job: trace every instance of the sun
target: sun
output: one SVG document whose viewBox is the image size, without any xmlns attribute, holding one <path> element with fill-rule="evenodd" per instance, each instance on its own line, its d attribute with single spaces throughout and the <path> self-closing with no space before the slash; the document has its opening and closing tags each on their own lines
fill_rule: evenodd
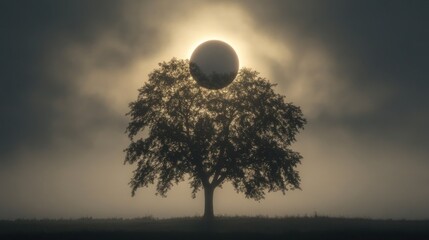
<svg viewBox="0 0 429 240">
<path fill-rule="evenodd" d="M 196 40 L 192 41 L 189 48 L 188 49 L 187 55 L 187 59 L 190 59 L 195 49 L 203 43 L 209 41 L 219 41 L 224 42 L 231 46 L 233 48 L 240 59 L 241 60 L 240 55 L 241 57 L 241 48 L 238 40 L 234 39 L 233 37 L 229 37 L 225 35 L 220 36 L 218 35 L 214 35 L 212 36 L 207 36 L 199 38 Z"/>
<path fill-rule="evenodd" d="M 190 72 L 193 78 L 197 81 L 200 86 L 210 89 L 220 89 L 229 85 L 235 78 L 239 69 L 239 58 L 235 51 L 228 43 L 217 40 L 212 40 L 201 43 L 194 51 L 190 59 Z"/>
</svg>

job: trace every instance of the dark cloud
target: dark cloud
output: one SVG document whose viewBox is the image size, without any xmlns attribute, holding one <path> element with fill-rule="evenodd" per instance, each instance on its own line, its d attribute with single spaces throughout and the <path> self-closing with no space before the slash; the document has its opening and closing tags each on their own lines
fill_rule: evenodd
<svg viewBox="0 0 429 240">
<path fill-rule="evenodd" d="M 151 198 L 152 192 L 143 192 L 143 201 L 130 199 L 127 184 L 133 166 L 122 166 L 122 150 L 127 141 L 124 131 L 126 106 L 122 101 L 117 109 L 115 97 L 132 93 L 124 85 L 141 86 L 145 78 L 143 74 L 169 53 L 171 58 L 187 37 L 180 33 L 199 34 L 215 26 L 215 31 L 231 25 L 231 38 L 244 39 L 249 43 L 265 43 L 249 47 L 252 56 L 259 56 L 262 51 L 284 46 L 291 51 L 292 62 L 284 64 L 278 55 L 287 51 L 276 49 L 268 54 L 275 54 L 273 60 L 268 57 L 255 61 L 269 66 L 272 73 L 261 72 L 279 84 L 278 90 L 283 94 L 288 90 L 301 65 L 318 51 L 332 63 L 327 75 L 319 79 L 317 67 L 314 74 L 298 81 L 311 80 L 302 90 L 312 102 L 329 98 L 328 103 L 314 104 L 317 115 L 301 97 L 286 97 L 302 107 L 310 121 L 297 144 L 297 148 L 304 156 L 301 172 L 303 177 L 303 191 L 286 197 L 270 195 L 266 205 L 246 201 L 222 190 L 219 211 L 224 214 L 301 214 L 319 210 L 325 214 L 360 216 L 364 214 L 379 217 L 426 217 L 428 212 L 426 204 L 429 194 L 424 185 L 428 178 L 426 174 L 429 112 L 427 106 L 428 74 L 426 70 L 429 38 L 427 29 L 429 1 L 226 1 L 220 2 L 194 1 L 112 1 L 1 1 L 0 74 L 0 188 L 3 196 L 0 200 L 0 217 L 79 217 L 85 214 L 100 216 L 138 216 L 140 212 L 168 217 L 196 213 L 195 203 L 189 199 L 188 187 L 183 185 L 168 199 Z M 320 99 L 310 94 L 324 92 Z M 178 198 L 184 208 L 177 211 Z M 263 66 L 253 66 L 255 70 L 262 71 Z M 315 59 L 319 65 L 326 58 Z M 144 71 L 134 71 L 146 64 Z M 328 80 L 319 87 L 319 80 Z M 237 28 L 237 23 L 248 25 Z"/>
<path fill-rule="evenodd" d="M 76 89 L 76 83 L 79 82 L 78 64 L 82 59 L 71 59 L 64 56 L 67 47 L 75 45 L 88 49 L 96 48 L 102 38 L 108 37 L 119 41 L 128 47 L 121 50 L 115 49 L 104 49 L 97 58 L 95 64 L 100 68 L 119 68 L 129 63 L 137 56 L 151 53 L 155 49 L 151 46 L 155 42 L 160 43 L 155 28 L 138 24 L 134 21 L 137 15 L 135 11 L 126 4 L 115 1 L 36 1 L 1 1 L 0 6 L 3 12 L 0 18 L 2 32 L 0 42 L 1 53 L 0 60 L 1 67 L 0 108 L 2 112 L 0 146 L 1 162 L 9 158 L 7 154 L 22 149 L 39 149 L 53 143 L 54 136 L 71 134 L 70 138 L 79 133 L 82 138 L 93 127 L 99 127 L 111 124 L 112 119 L 118 119 L 109 113 L 109 109 L 96 99 L 80 95 Z M 76 122 L 80 118 L 73 115 L 79 105 L 80 114 L 90 116 L 85 128 L 75 129 Z M 125 11 L 130 14 L 136 14 L 134 17 L 123 16 Z M 140 44 L 144 38 L 145 45 Z M 58 73 L 53 76 L 52 72 Z"/>
<path fill-rule="evenodd" d="M 396 142 L 412 148 L 418 146 L 422 150 L 427 147 L 429 133 L 424 123 L 429 119 L 429 112 L 427 108 L 428 97 L 426 91 L 429 87 L 427 67 L 427 57 L 429 53 L 429 32 L 426 25 L 429 20 L 429 16 L 426 11 L 429 7 L 429 1 L 273 1 L 268 4 L 256 1 L 251 4 L 241 4 L 252 13 L 259 30 L 274 37 L 293 40 L 295 53 L 299 55 L 309 46 L 316 44 L 321 45 L 335 62 L 337 76 L 344 77 L 344 81 L 348 81 L 353 90 L 359 92 L 363 101 L 375 98 L 385 91 L 389 92 L 387 100 L 382 102 L 375 110 L 367 114 L 334 116 L 322 114 L 311 122 L 316 125 L 324 122 L 330 125 L 343 125 L 356 134 L 364 133 L 373 138 Z M 277 67 L 278 78 L 284 76 L 285 70 Z M 372 105 L 379 105 L 375 100 Z"/>
</svg>

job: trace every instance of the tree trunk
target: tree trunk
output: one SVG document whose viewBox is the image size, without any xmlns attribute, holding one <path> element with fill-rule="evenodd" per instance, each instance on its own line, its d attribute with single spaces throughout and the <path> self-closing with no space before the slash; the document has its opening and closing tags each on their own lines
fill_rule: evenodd
<svg viewBox="0 0 429 240">
<path fill-rule="evenodd" d="M 205 206 L 203 219 L 204 218 L 206 220 L 211 220 L 214 218 L 213 201 L 213 196 L 215 187 L 208 186 L 210 187 L 204 187 Z"/>
</svg>

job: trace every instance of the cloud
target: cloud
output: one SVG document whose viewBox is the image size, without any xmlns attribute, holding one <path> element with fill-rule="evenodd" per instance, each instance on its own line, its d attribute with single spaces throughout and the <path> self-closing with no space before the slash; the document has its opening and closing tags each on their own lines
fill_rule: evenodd
<svg viewBox="0 0 429 240">
<path fill-rule="evenodd" d="M 162 217 L 199 214 L 202 210 L 202 199 L 191 200 L 187 183 L 179 185 L 166 200 L 153 196 L 153 189 L 143 190 L 133 199 L 127 186 L 133 166 L 122 166 L 123 148 L 129 143 L 123 132 L 128 120 L 124 115 L 128 110 L 127 104 L 137 97 L 137 89 L 143 85 L 147 75 L 161 61 L 168 61 L 171 57 L 189 58 L 191 50 L 201 41 L 216 37 L 227 41 L 238 51 L 241 66 L 253 68 L 278 85 L 276 90 L 302 108 L 309 122 L 295 147 L 304 157 L 301 168 L 303 191 L 291 192 L 285 196 L 270 193 L 261 204 L 249 201 L 235 194 L 229 186 L 216 192 L 216 211 L 223 214 L 298 214 L 318 212 L 324 214 L 356 216 L 421 218 L 427 215 L 426 201 L 429 195 L 422 184 L 426 181 L 428 132 L 425 126 L 429 118 L 425 91 L 428 87 L 426 68 L 428 34 L 425 29 L 427 3 L 423 1 L 404 2 L 280 1 L 263 2 L 257 1 L 185 2 L 157 1 L 107 1 L 99 2 L 77 1 L 69 2 L 41 1 L 35 2 L 7 1 L 0 3 L 2 9 L 8 9 L 0 17 L 3 31 L 0 39 L 2 68 L 0 94 L 0 108 L 3 112 L 0 127 L 0 188 L 4 197 L 0 201 L 1 218 L 45 216 L 53 217 L 93 215 L 102 217 L 152 214 Z"/>
<path fill-rule="evenodd" d="M 363 134 L 375 138 L 380 138 L 407 149 L 420 145 L 420 151 L 424 150 L 423 143 L 428 141 L 428 133 L 422 121 L 428 118 L 429 113 L 423 105 L 427 102 L 426 92 L 422 90 L 429 88 L 425 66 L 425 59 L 429 52 L 429 48 L 426 43 L 429 39 L 429 35 L 424 26 L 427 16 L 424 10 L 429 4 L 424 1 L 406 3 L 399 1 L 358 2 L 348 3 L 340 1 L 329 1 L 325 2 L 309 1 L 292 2 L 284 1 L 274 1 L 270 4 L 263 4 L 256 1 L 241 5 L 255 20 L 255 28 L 261 34 L 269 36 L 274 41 L 286 40 L 293 57 L 292 65 L 272 60 L 270 64 L 273 72 L 272 79 L 279 82 L 279 86 L 293 101 L 302 106 L 312 124 L 326 123 L 347 128 L 357 135 Z"/>
<path fill-rule="evenodd" d="M 153 46 L 161 43 L 155 27 L 143 24 L 127 16 L 124 12 L 133 13 L 128 4 L 123 5 L 113 1 L 106 1 L 101 4 L 94 2 L 78 1 L 61 3 L 45 1 L 26 3 L 20 1 L 12 2 L 2 2 L 6 11 L 2 18 L 6 24 L 3 29 L 5 35 L 1 41 L 2 50 L 1 64 L 5 67 L 1 77 L 2 81 L 0 105 L 3 112 L 1 128 L 0 151 L 2 161 L 7 161 L 14 152 L 26 150 L 30 151 L 45 148 L 55 143 L 57 137 L 68 138 L 85 138 L 91 135 L 91 131 L 110 125 L 114 122 L 123 121 L 123 118 L 113 115 L 108 104 L 83 91 L 81 86 L 83 81 L 88 81 L 88 71 L 116 71 L 132 63 L 135 57 L 147 55 L 157 50 Z M 98 82 L 98 88 L 105 89 L 108 82 Z M 124 81 L 124 76 L 117 75 L 115 81 Z M 71 54 L 72 51 L 86 51 L 85 54 Z"/>
</svg>

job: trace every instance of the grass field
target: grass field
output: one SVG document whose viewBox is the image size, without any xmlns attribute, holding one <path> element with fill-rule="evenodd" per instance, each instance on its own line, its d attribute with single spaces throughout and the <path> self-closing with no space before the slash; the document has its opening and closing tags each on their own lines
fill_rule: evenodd
<svg viewBox="0 0 429 240">
<path fill-rule="evenodd" d="M 382 220 L 318 217 L 295 217 L 275 218 L 253 217 L 219 217 L 210 223 L 204 222 L 196 217 L 190 218 L 156 219 L 147 217 L 135 219 L 93 219 L 89 218 L 70 220 L 26 220 L 0 221 L 0 239 L 425 239 L 429 239 L 429 220 L 414 221 L 410 220 Z"/>
</svg>

